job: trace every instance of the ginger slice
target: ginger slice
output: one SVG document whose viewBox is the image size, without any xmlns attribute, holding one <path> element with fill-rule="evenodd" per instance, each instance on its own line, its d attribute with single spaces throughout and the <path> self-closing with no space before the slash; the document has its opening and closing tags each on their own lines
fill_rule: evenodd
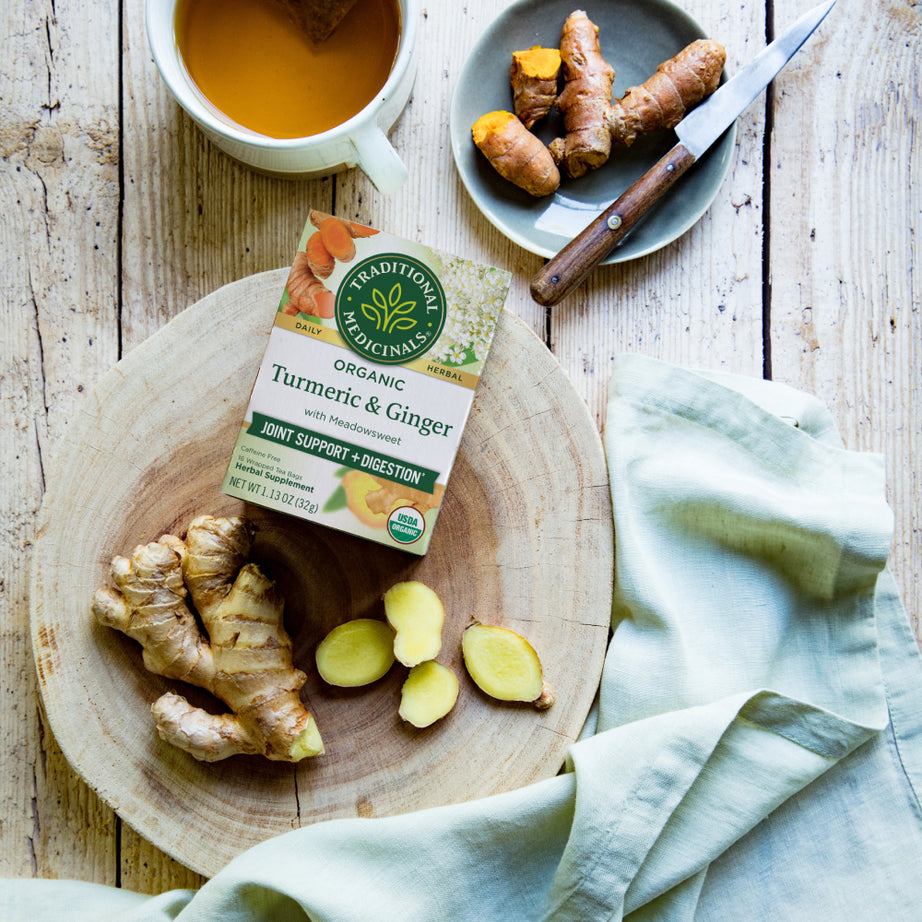
<svg viewBox="0 0 922 922">
<path fill-rule="evenodd" d="M 243 517 L 217 518 L 201 515 L 190 524 L 185 541 L 171 535 L 135 549 L 130 558 L 114 557 L 110 572 L 113 587 L 96 590 L 92 610 L 98 622 L 121 631 L 142 644 L 144 664 L 151 672 L 200 686 L 225 702 L 233 713 L 216 716 L 189 704 L 181 695 L 166 693 L 151 706 L 161 738 L 202 761 L 215 761 L 237 754 L 261 754 L 270 759 L 291 762 L 323 753 L 323 744 L 314 719 L 298 696 L 307 676 L 293 665 L 291 640 L 283 625 L 284 601 L 273 584 L 254 563 L 246 563 L 255 529 Z M 186 601 L 189 595 L 207 633 L 204 637 Z"/>
<path fill-rule="evenodd" d="M 544 680 L 541 662 L 532 645 L 521 635 L 507 628 L 485 624 L 473 619 L 462 635 L 462 654 L 467 671 L 477 686 L 488 695 L 499 700 L 526 702 L 541 710 L 549 708 L 554 702 L 554 693 Z"/>
<path fill-rule="evenodd" d="M 394 654 L 399 662 L 406 666 L 412 667 L 427 660 L 435 659 L 441 648 L 441 632 L 444 620 L 444 608 L 437 594 L 429 587 L 419 581 L 404 581 L 393 586 L 384 594 L 384 604 L 387 621 L 395 631 Z"/>
<path fill-rule="evenodd" d="M 321 678 L 330 685 L 341 687 L 359 687 L 373 683 L 385 675 L 394 663 L 394 631 L 387 623 L 376 619 L 360 618 L 343 623 L 332 629 L 319 644 L 316 653 L 316 664 Z"/>
<path fill-rule="evenodd" d="M 425 728 L 447 715 L 455 705 L 459 690 L 458 679 L 450 668 L 434 660 L 429 660 L 413 666 L 402 687 L 401 698 L 398 714 L 404 720 L 418 728 Z"/>
</svg>

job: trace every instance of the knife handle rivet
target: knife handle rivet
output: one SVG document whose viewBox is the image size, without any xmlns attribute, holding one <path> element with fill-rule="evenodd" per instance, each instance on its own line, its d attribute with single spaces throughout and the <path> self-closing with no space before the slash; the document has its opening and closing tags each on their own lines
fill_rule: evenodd
<svg viewBox="0 0 922 922">
<path fill-rule="evenodd" d="M 621 227 L 622 222 L 622 218 L 618 215 L 614 215 L 609 217 L 607 221 L 607 225 L 612 231 L 616 230 Z"/>
<path fill-rule="evenodd" d="M 673 163 L 669 163 L 665 168 L 667 172 L 673 172 L 675 168 L 675 167 Z"/>
</svg>

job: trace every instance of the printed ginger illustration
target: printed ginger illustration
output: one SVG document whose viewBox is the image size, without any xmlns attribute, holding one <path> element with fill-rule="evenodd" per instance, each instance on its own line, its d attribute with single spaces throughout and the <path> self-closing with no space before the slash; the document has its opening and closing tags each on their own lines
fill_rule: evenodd
<svg viewBox="0 0 922 922">
<path fill-rule="evenodd" d="M 385 528 L 390 514 L 397 508 L 411 506 L 424 515 L 430 510 L 439 508 L 444 492 L 444 486 L 437 484 L 432 494 L 373 475 L 363 471 L 349 470 L 342 475 L 342 483 L 347 507 L 360 521 L 372 528 Z"/>
</svg>

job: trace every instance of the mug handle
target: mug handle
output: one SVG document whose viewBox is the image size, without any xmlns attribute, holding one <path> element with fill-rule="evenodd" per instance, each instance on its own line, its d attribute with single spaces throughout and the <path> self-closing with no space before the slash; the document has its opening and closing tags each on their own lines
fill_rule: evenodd
<svg viewBox="0 0 922 922">
<path fill-rule="evenodd" d="M 398 190 L 408 179 L 408 170 L 383 131 L 375 122 L 359 130 L 351 139 L 357 155 L 358 165 L 382 194 L 390 194 Z"/>
</svg>

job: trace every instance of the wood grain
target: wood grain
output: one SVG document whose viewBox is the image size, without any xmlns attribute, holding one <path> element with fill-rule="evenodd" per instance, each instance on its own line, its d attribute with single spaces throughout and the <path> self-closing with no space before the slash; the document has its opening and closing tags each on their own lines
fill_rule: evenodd
<svg viewBox="0 0 922 922">
<path fill-rule="evenodd" d="M 75 16 L 57 14 L 53 2 L 13 0 L 0 8 L 3 65 L 0 71 L 0 245 L 4 281 L 0 298 L 0 394 L 3 408 L 0 468 L 3 489 L 0 513 L 0 660 L 4 674 L 0 683 L 0 734 L 5 742 L 0 787 L 2 862 L 8 873 L 86 878 L 115 883 L 115 816 L 80 781 L 61 754 L 42 718 L 25 624 L 28 601 L 27 583 L 35 518 L 42 496 L 46 463 L 56 443 L 64 436 L 88 389 L 117 360 L 118 183 L 119 100 L 117 7 L 97 3 L 93 18 L 98 35 L 91 48 L 85 40 L 88 27 Z"/>
<path fill-rule="evenodd" d="M 606 467 L 598 431 L 548 350 L 511 314 L 501 319 L 428 552 L 424 559 L 232 500 L 218 493 L 286 276 L 284 268 L 233 283 L 204 298 L 135 350 L 98 383 L 64 443 L 48 483 L 37 534 L 31 593 L 33 646 L 41 692 L 56 737 L 73 766 L 132 827 L 182 863 L 208 876 L 248 846 L 301 825 L 338 817 L 387 815 L 506 791 L 555 774 L 582 727 L 595 693 L 608 637 L 612 591 L 613 537 Z M 148 708 L 172 683 L 145 672 L 135 643 L 93 622 L 88 607 L 95 587 L 105 585 L 109 559 L 166 533 L 180 534 L 196 514 L 233 514 L 245 510 L 259 528 L 253 556 L 277 582 L 286 599 L 286 626 L 293 639 L 296 664 L 310 676 L 305 689 L 325 740 L 326 754 L 294 767 L 241 756 L 215 764 L 200 763 L 158 740 Z M 389 586 L 403 578 L 421 579 L 438 592 L 448 611 L 440 660 L 464 677 L 459 637 L 471 617 L 516 629 L 536 645 L 558 700 L 550 711 L 496 704 L 467 682 L 449 719 L 424 732 L 410 731 L 396 715 L 405 670 L 395 668 L 371 689 L 342 691 L 325 687 L 312 667 L 315 647 L 333 626 L 354 617 L 382 617 L 381 596 Z"/>
<path fill-rule="evenodd" d="M 922 284 L 918 270 L 920 216 L 922 212 L 922 158 L 911 140 L 917 133 L 922 101 L 918 71 L 918 51 L 922 37 L 922 11 L 918 5 L 895 1 L 870 6 L 841 0 L 827 20 L 809 54 L 796 59 L 775 87 L 771 155 L 771 364 L 773 377 L 817 393 L 832 410 L 848 448 L 885 453 L 889 502 L 895 513 L 895 534 L 891 560 L 917 635 L 922 604 L 922 485 L 919 462 L 922 451 Z M 780 25 L 797 16 L 797 3 L 775 4 Z M 854 67 L 859 60 L 873 66 Z"/>
</svg>

